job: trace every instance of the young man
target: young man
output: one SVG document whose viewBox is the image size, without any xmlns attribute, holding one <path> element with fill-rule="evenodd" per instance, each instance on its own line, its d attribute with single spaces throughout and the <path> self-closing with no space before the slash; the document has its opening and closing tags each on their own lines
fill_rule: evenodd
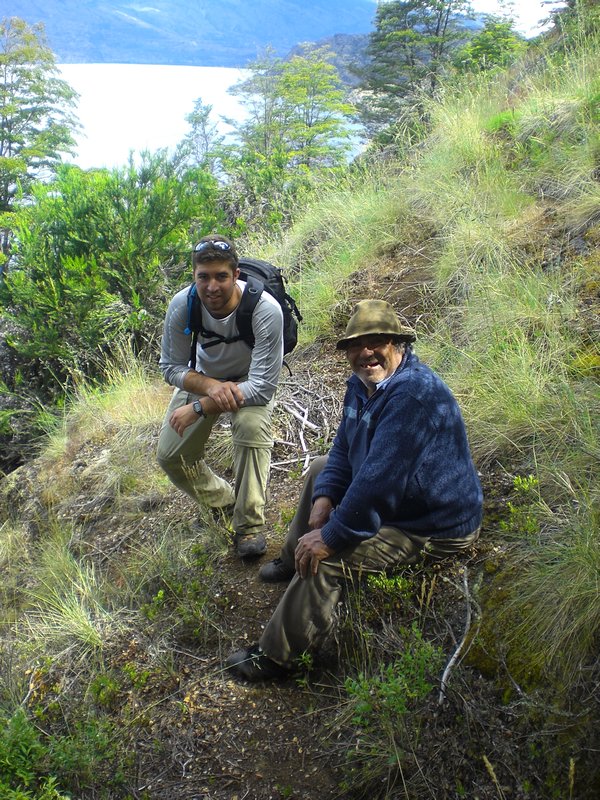
<svg viewBox="0 0 600 800">
<path fill-rule="evenodd" d="M 265 581 L 291 581 L 257 644 L 238 651 L 227 658 L 227 668 L 250 682 L 287 675 L 302 652 L 316 650 L 332 630 L 336 608 L 348 573 L 382 572 L 417 561 L 423 550 L 438 558 L 468 548 L 478 537 L 482 516 L 482 491 L 469 449 L 463 420 L 456 400 L 441 379 L 412 353 L 413 332 L 402 326 L 391 305 L 378 299 L 359 302 L 337 347 L 345 351 L 354 375 L 349 379 L 342 419 L 329 455 L 314 462 L 305 482 L 297 511 L 291 523 L 280 557 L 262 567 L 258 575 Z"/>
<path fill-rule="evenodd" d="M 192 254 L 193 278 L 201 305 L 203 328 L 218 337 L 199 335 L 194 369 L 190 365 L 191 334 L 186 331 L 188 324 L 188 288 L 181 290 L 171 301 L 165 319 L 160 364 L 166 382 L 176 387 L 161 428 L 157 455 L 159 463 L 174 484 L 199 503 L 215 508 L 232 509 L 237 553 L 244 558 L 262 555 L 266 548 L 264 529 L 264 509 L 272 446 L 271 416 L 283 358 L 283 316 L 279 303 L 264 290 L 252 315 L 252 326 L 255 342 L 252 348 L 242 340 L 205 345 L 219 337 L 230 338 L 237 336 L 236 314 L 245 285 L 239 278 L 238 258 L 233 243 L 222 236 L 212 235 L 203 238 L 195 247 Z M 205 447 L 212 429 L 220 414 L 230 412 L 234 455 L 235 489 L 211 470 L 204 460 Z"/>
</svg>

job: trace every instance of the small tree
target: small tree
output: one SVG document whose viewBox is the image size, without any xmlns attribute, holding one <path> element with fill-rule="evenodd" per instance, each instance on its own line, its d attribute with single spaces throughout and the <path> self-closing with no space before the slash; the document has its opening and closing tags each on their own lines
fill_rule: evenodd
<svg viewBox="0 0 600 800">
<path fill-rule="evenodd" d="M 240 123 L 228 120 L 232 124 L 239 141 L 238 150 L 247 149 L 268 158 L 280 149 L 280 145 L 284 136 L 284 128 L 286 120 L 283 110 L 283 100 L 280 90 L 280 83 L 283 61 L 275 55 L 273 50 L 269 48 L 260 58 L 248 65 L 250 75 L 229 89 L 229 93 L 240 98 L 240 103 L 247 113 L 244 121 Z"/>
<path fill-rule="evenodd" d="M 42 25 L 31 26 L 22 20 L 14 17 L 0 21 L 0 215 L 0 271 L 10 252 L 10 227 L 5 216 L 13 210 L 16 194 L 29 195 L 32 184 L 48 170 L 54 169 L 61 160 L 62 154 L 73 152 L 74 143 L 73 134 L 78 125 L 70 110 L 76 105 L 77 94 L 67 83 L 56 77 L 58 72 L 53 54 L 46 44 Z"/>
<path fill-rule="evenodd" d="M 600 8 L 597 0 L 547 0 L 544 4 L 547 9 L 548 17 L 552 20 L 554 28 L 560 32 L 565 44 L 573 38 L 576 40 L 584 34 L 596 34 L 600 28 Z"/>
<path fill-rule="evenodd" d="M 519 34 L 514 29 L 512 20 L 489 17 L 486 21 L 483 29 L 466 44 L 456 52 L 452 62 L 460 72 L 471 72 L 487 70 L 498 67 L 506 67 L 516 59 L 527 47 L 526 40 Z"/>
<path fill-rule="evenodd" d="M 330 53 L 322 48 L 283 61 L 270 51 L 249 66 L 250 75 L 232 88 L 231 93 L 239 97 L 247 112 L 245 120 L 234 126 L 237 137 L 235 144 L 222 148 L 220 159 L 226 185 L 223 194 L 224 204 L 228 208 L 230 222 L 237 221 L 243 224 L 250 220 L 276 225 L 282 221 L 310 184 L 312 174 L 324 169 L 336 168 L 343 164 L 347 154 L 353 108 L 345 99 L 345 93 L 336 69 L 329 61 Z"/>
<path fill-rule="evenodd" d="M 421 90 L 430 94 L 435 91 L 441 72 L 449 62 L 453 52 L 470 34 L 458 24 L 458 16 L 470 14 L 470 4 L 464 0 L 387 0 L 378 3 L 374 30 L 370 36 L 368 51 L 370 62 L 362 72 L 361 88 L 365 97 L 359 105 L 360 118 L 373 137 L 394 124 L 404 115 L 405 111 L 416 103 L 415 97 Z"/>
<path fill-rule="evenodd" d="M 282 99 L 282 105 L 287 125 L 282 139 L 289 150 L 292 164 L 315 168 L 337 166 L 344 162 L 348 151 L 349 128 L 347 123 L 355 111 L 354 107 L 347 102 L 337 70 L 328 60 L 333 54 L 326 48 L 310 50 L 304 48 L 302 56 L 295 56 L 289 61 L 283 63 L 279 85 Z"/>
<path fill-rule="evenodd" d="M 224 137 L 219 135 L 216 123 L 212 122 L 210 116 L 213 109 L 212 105 L 203 103 L 202 98 L 195 100 L 193 111 L 184 118 L 190 126 L 190 130 L 177 146 L 175 160 L 181 168 L 191 168 L 198 167 L 209 171 L 214 174 L 215 170 L 216 154 L 223 142 Z"/>
</svg>

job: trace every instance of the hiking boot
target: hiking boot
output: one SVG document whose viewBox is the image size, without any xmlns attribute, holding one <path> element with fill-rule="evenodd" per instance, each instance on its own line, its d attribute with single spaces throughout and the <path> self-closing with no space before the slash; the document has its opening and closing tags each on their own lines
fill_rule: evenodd
<svg viewBox="0 0 600 800">
<path fill-rule="evenodd" d="M 278 678 L 284 678 L 290 675 L 291 670 L 278 664 L 266 656 L 257 643 L 253 646 L 239 650 L 229 655 L 226 661 L 226 668 L 245 680 L 253 682 Z"/>
<path fill-rule="evenodd" d="M 234 542 L 238 555 L 243 558 L 262 556 L 266 550 L 266 541 L 264 535 L 261 533 L 254 535 L 248 534 L 247 535 L 236 533 L 234 537 Z"/>
<path fill-rule="evenodd" d="M 277 558 L 261 566 L 258 575 L 263 582 L 289 582 L 295 574 L 295 568 L 285 564 L 281 558 Z"/>
</svg>

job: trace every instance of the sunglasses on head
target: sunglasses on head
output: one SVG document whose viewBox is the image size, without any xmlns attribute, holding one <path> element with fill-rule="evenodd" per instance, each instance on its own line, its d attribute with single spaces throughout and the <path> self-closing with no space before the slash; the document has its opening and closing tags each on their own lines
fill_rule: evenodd
<svg viewBox="0 0 600 800">
<path fill-rule="evenodd" d="M 194 253 L 199 253 L 209 249 L 217 249 L 226 252 L 230 251 L 232 249 L 230 245 L 224 241 L 218 240 L 216 241 L 207 241 L 199 242 L 194 248 Z"/>
</svg>

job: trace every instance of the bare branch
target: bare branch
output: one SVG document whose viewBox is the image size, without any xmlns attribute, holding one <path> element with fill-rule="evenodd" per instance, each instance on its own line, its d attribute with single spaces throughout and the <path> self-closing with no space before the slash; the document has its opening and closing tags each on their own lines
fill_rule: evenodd
<svg viewBox="0 0 600 800">
<path fill-rule="evenodd" d="M 468 571 L 466 565 L 463 570 L 463 589 L 466 602 L 466 612 L 465 629 L 461 640 L 458 646 L 455 650 L 444 671 L 441 679 L 440 692 L 438 698 L 438 705 L 442 705 L 446 697 L 446 690 L 450 674 L 453 668 L 460 658 L 467 640 L 471 625 L 472 616 L 471 599 L 468 582 Z"/>
</svg>

